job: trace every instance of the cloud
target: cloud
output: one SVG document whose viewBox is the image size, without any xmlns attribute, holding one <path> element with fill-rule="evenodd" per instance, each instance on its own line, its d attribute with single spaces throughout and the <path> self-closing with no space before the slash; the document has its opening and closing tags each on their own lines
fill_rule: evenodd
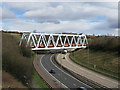
<svg viewBox="0 0 120 90">
<path fill-rule="evenodd" d="M 24 14 L 25 17 L 27 18 L 31 18 L 43 23 L 44 22 L 52 22 L 59 23 L 58 19 L 61 19 L 59 18 L 61 14 L 61 10 L 63 13 L 63 9 L 62 11 L 63 7 L 61 6 L 59 6 L 54 8 L 52 7 L 48 7 L 41 9 L 35 10 L 31 10 L 25 13 Z"/>
<path fill-rule="evenodd" d="M 113 26 L 111 27 L 115 27 L 112 25 L 116 25 L 116 20 L 118 19 L 117 16 L 117 9 L 115 9 L 116 7 L 114 6 L 118 4 L 116 3 L 115 2 L 113 6 L 110 7 L 114 7 L 115 8 L 109 8 L 112 3 L 99 3 L 101 4 L 97 3 L 57 3 L 55 7 L 55 4 L 53 7 L 53 3 L 51 4 L 50 4 L 46 7 L 38 9 L 34 10 L 30 10 L 25 12 L 24 15 L 27 18 L 31 18 L 37 20 L 37 21 L 46 22 L 50 20 L 52 22 L 56 21 L 55 22 L 59 20 L 59 22 L 63 20 L 71 21 L 72 20 L 76 20 L 84 18 L 84 19 L 95 18 L 101 16 L 106 16 L 107 18 L 108 23 L 111 23 L 109 24 Z M 46 4 L 44 5 L 46 6 Z M 112 23 L 111 21 L 112 19 Z"/>
<path fill-rule="evenodd" d="M 108 2 L 85 2 L 85 4 L 89 4 L 93 6 L 102 7 L 108 8 L 111 9 L 118 9 L 118 2 L 113 2 L 115 1 L 111 2 L 110 1 Z"/>
<path fill-rule="evenodd" d="M 7 3 L 7 2 L 2 4 L 4 5 L 4 6 L 8 8 L 11 8 L 16 10 L 23 11 L 34 10 L 48 7 L 49 5 L 49 3 L 45 2 L 13 2 Z"/>
<path fill-rule="evenodd" d="M 3 20 L 6 19 L 12 19 L 16 17 L 16 15 L 8 9 L 6 8 L 0 8 L 0 12 L 2 12 L 1 16 L 0 16 Z"/>
<path fill-rule="evenodd" d="M 104 30 L 107 33 L 111 33 L 115 32 L 114 33 L 118 31 L 115 31 L 109 27 L 107 26 L 109 25 L 103 25 L 106 23 L 104 22 L 105 23 L 101 22 L 89 22 L 88 20 L 84 20 L 83 18 L 83 20 L 69 21 L 61 21 L 61 23 L 60 24 L 48 23 L 41 23 L 43 24 L 30 20 L 32 21 L 24 20 L 20 20 L 14 19 L 14 22 L 13 20 L 9 20 L 9 22 L 13 24 L 15 26 L 9 26 L 9 30 L 10 29 L 14 30 L 12 29 L 23 31 L 30 31 L 37 30 L 37 32 L 43 32 L 52 33 L 67 32 L 73 32 L 80 33 L 91 34 L 95 33 L 93 34 L 104 34 Z"/>
<path fill-rule="evenodd" d="M 41 2 L 33 3 L 28 2 L 25 2 L 21 3 L 4 3 L 4 6 L 7 7 L 10 12 L 11 8 L 13 11 L 10 13 L 15 13 L 17 17 L 19 16 L 21 17 L 13 20 L 7 20 L 13 25 L 8 27 L 10 27 L 10 29 L 28 30 L 32 31 L 36 29 L 37 31 L 42 32 L 79 32 L 100 34 L 107 33 L 116 33 L 115 30 L 118 26 L 117 24 L 118 22 L 118 16 L 117 3 L 109 2 L 103 2 L 99 3 L 95 2 L 86 2 L 88 3 L 80 2 L 75 3 L 73 2 L 62 2 L 64 3 L 56 2 L 46 3 Z M 24 12 L 19 14 L 18 12 Z M 98 18 L 100 17 L 105 17 L 103 18 Z M 15 15 L 12 16 L 15 17 Z"/>
</svg>

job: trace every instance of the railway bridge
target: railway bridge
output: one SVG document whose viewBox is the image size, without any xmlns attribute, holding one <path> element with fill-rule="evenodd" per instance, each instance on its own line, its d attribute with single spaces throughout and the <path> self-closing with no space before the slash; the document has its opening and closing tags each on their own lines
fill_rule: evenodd
<svg viewBox="0 0 120 90">
<path fill-rule="evenodd" d="M 86 48 L 88 43 L 87 40 L 87 38 L 85 34 L 78 35 L 66 34 L 56 34 L 40 33 L 23 33 L 23 34 L 21 38 L 19 46 L 23 45 L 23 42 L 26 47 L 31 47 L 33 51 L 34 50 L 42 50 L 57 49 L 61 49 L 76 48 Z"/>
</svg>

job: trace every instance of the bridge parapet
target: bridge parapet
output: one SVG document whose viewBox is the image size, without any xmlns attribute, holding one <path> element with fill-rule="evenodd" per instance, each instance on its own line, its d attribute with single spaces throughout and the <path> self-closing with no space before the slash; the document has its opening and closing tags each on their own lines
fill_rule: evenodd
<svg viewBox="0 0 120 90">
<path fill-rule="evenodd" d="M 76 48 L 86 48 L 88 43 L 87 40 L 87 38 L 85 34 L 79 35 L 63 34 L 56 34 L 40 33 L 24 33 L 21 38 L 20 45 L 19 43 L 20 47 L 24 41 L 27 48 L 29 45 L 32 49 L 33 50 L 38 50 L 53 49 L 61 49 Z"/>
</svg>

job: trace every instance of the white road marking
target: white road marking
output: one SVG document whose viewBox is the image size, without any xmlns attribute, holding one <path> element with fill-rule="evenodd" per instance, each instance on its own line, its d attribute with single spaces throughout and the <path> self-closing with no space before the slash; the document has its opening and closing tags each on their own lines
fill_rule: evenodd
<svg viewBox="0 0 120 90">
<path fill-rule="evenodd" d="M 112 81 L 102 77 L 95 75 L 96 77 L 107 80 L 108 81 L 113 83 L 118 84 L 118 83 Z M 67 60 L 67 55 L 65 55 L 66 59 L 67 62 L 71 64 L 71 65 L 76 67 L 76 68 L 78 67 L 72 64 L 72 63 Z M 69 68 L 70 70 L 74 72 L 73 70 Z M 84 70 L 84 69 L 81 68 L 81 70 L 85 71 Z M 92 72 L 87 72 L 90 73 L 92 74 Z"/>
<path fill-rule="evenodd" d="M 55 67 L 59 69 L 59 70 L 63 72 L 72 78 L 85 85 L 89 87 L 89 88 L 93 88 L 91 87 L 86 84 L 82 82 L 81 82 L 74 77 L 62 70 L 52 62 L 52 59 L 51 59 L 53 55 L 50 57 L 50 60 Z"/>
<path fill-rule="evenodd" d="M 57 79 L 47 71 L 45 67 L 43 66 L 41 61 L 42 61 L 43 56 L 42 55 L 40 62 L 40 63 L 46 72 L 48 72 L 50 76 L 54 78 L 57 82 L 61 83 L 64 87 L 69 88 L 66 86 Z"/>
</svg>

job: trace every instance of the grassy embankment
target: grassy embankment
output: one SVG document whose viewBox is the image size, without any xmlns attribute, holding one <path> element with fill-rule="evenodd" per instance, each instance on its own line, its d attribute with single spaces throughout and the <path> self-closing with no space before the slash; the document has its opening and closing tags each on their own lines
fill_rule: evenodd
<svg viewBox="0 0 120 90">
<path fill-rule="evenodd" d="M 43 80 L 35 70 L 34 73 L 33 80 L 36 81 L 37 84 L 40 85 L 41 88 L 47 88 L 49 90 L 50 89 L 46 84 L 44 80 L 43 82 Z"/>
<path fill-rule="evenodd" d="M 17 80 L 22 82 L 23 84 L 23 88 L 25 84 L 26 87 L 27 85 L 27 87 L 31 87 L 33 86 L 29 86 L 32 84 L 26 85 L 25 82 L 25 81 L 23 77 L 23 76 L 27 76 L 28 80 L 27 78 L 27 82 L 32 82 L 33 79 L 38 85 L 40 85 L 41 88 L 49 88 L 43 80 L 37 73 L 34 69 L 32 62 L 33 62 L 34 56 L 35 55 L 32 55 L 30 48 L 22 47 L 18 47 L 18 44 L 20 39 L 20 35 L 18 34 L 11 34 L 11 35 L 8 33 L 3 33 L 2 36 L 2 42 L 3 40 L 2 47 L 2 58 L 3 56 L 2 65 L 2 69 L 6 72 L 15 77 Z M 7 78 L 6 76 L 5 78 Z M 12 87 L 11 85 L 10 87 Z M 5 88 L 7 88 L 6 86 Z"/>
<path fill-rule="evenodd" d="M 89 48 L 85 49 L 80 49 L 70 54 L 70 58 L 72 58 L 72 60 L 81 65 L 88 68 L 93 70 L 115 78 L 120 79 L 119 65 L 120 61 L 119 62 L 120 56 L 119 58 L 120 52 L 119 53 L 120 44 L 118 42 L 119 37 L 105 36 L 97 36 L 99 37 L 95 36 L 97 37 L 88 37 L 89 44 Z"/>
<path fill-rule="evenodd" d="M 2 88 L 9 88 L 9 87 L 12 88 L 26 88 L 26 90 L 27 90 L 27 87 L 23 85 L 19 80 L 18 82 L 18 79 L 14 77 L 14 76 L 7 72 L 3 71 L 2 72 L 2 82 L 3 80 L 2 84 Z M 3 90 L 4 90 L 5 89 L 3 89 Z"/>
</svg>

